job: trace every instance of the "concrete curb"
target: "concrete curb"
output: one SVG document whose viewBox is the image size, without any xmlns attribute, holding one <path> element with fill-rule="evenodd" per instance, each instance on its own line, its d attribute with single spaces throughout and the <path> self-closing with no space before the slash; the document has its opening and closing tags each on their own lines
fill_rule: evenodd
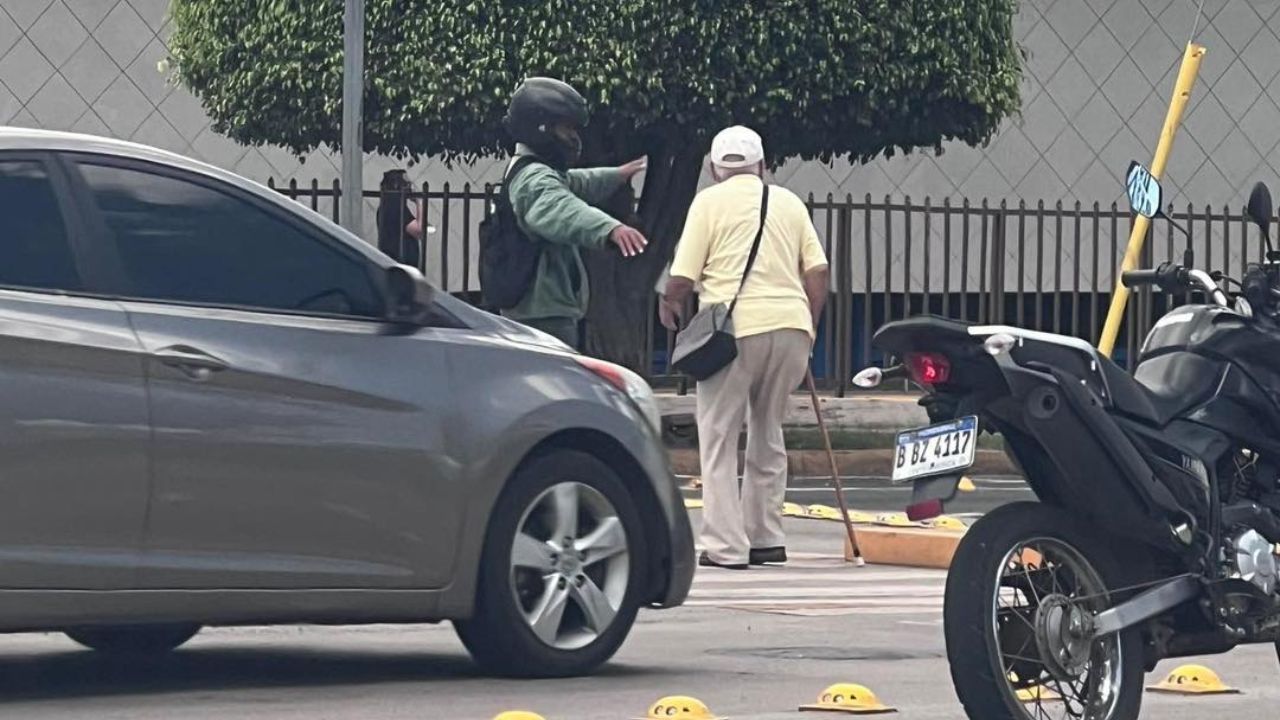
<svg viewBox="0 0 1280 720">
<path fill-rule="evenodd" d="M 968 523 L 959 516 L 945 516 L 918 523 L 910 523 L 902 513 L 886 513 L 874 514 L 851 509 L 849 515 L 862 558 L 868 564 L 944 569 L 948 569 L 958 546 L 968 528 Z M 818 521 L 841 522 L 840 510 L 834 507 L 815 505 L 804 507 L 794 503 L 785 503 L 784 516 Z M 855 557 L 847 536 L 843 536 L 845 562 L 855 562 Z M 685 507 L 691 509 L 702 509 L 703 500 L 686 496 Z"/>
<path fill-rule="evenodd" d="M 869 564 L 892 565 L 927 568 L 948 569 L 964 533 L 946 530 L 882 527 L 878 526 L 857 526 L 854 531 L 863 559 Z M 855 559 L 847 537 L 844 542 L 844 558 L 851 563 Z"/>
<path fill-rule="evenodd" d="M 928 413 L 917 404 L 919 397 L 914 395 L 882 393 L 878 394 L 858 394 L 843 398 L 831 397 L 819 397 L 819 407 L 826 425 L 833 430 L 850 428 L 866 432 L 895 434 L 905 428 L 921 427 L 928 424 Z M 788 427 L 803 428 L 816 427 L 817 423 L 812 404 L 807 394 L 796 394 L 791 397 L 784 425 Z M 658 393 L 656 399 L 662 416 L 694 416 L 696 409 L 696 394 L 680 395 Z"/>
</svg>

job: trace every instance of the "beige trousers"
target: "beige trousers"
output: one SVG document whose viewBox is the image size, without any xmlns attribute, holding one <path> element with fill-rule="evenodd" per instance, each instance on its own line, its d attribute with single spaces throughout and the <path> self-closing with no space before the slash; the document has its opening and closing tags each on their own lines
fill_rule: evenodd
<svg viewBox="0 0 1280 720">
<path fill-rule="evenodd" d="M 805 376 L 811 349 L 811 337 L 803 331 L 783 330 L 738 339 L 738 358 L 718 374 L 697 385 L 697 415 L 703 488 L 704 510 L 700 544 L 712 560 L 724 564 L 747 564 L 750 550 L 784 546 L 782 514 L 788 467 L 782 427 L 790 394 L 797 389 Z M 741 491 L 738 479 L 738 444 L 744 420 L 747 426 L 747 443 Z"/>
</svg>

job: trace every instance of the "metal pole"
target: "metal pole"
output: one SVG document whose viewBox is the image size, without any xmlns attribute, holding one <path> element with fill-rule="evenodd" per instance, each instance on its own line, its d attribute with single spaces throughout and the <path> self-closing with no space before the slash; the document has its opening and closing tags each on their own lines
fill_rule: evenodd
<svg viewBox="0 0 1280 720">
<path fill-rule="evenodd" d="M 1176 134 L 1196 80 L 1205 48 L 1195 43 L 1188 43 L 1175 85 L 1174 92 L 1152 162 L 1151 173 L 1158 180 L 1162 177 Z M 1111 357 L 1124 317 L 1130 290 L 1120 281 L 1122 273 L 1137 268 L 1149 224 L 1148 218 L 1140 215 L 1134 221 L 1127 250 L 1116 278 L 1116 286 L 1099 344 L 1099 351 L 1107 357 Z"/>
<path fill-rule="evenodd" d="M 359 236 L 363 229 L 363 167 L 363 92 L 364 16 L 365 0 L 345 0 L 342 149 L 342 190 L 341 218 L 343 226 Z"/>
</svg>

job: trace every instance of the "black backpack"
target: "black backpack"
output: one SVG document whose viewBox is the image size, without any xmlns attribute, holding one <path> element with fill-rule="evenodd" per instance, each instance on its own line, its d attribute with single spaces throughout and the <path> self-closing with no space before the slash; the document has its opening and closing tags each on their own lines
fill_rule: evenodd
<svg viewBox="0 0 1280 720">
<path fill-rule="evenodd" d="M 542 252 L 542 241 L 530 237 L 520 228 L 508 195 L 508 188 L 520 171 L 539 160 L 532 156 L 524 155 L 516 159 L 505 177 L 496 201 L 494 212 L 479 224 L 480 253 L 479 276 L 484 303 L 492 309 L 503 310 L 512 308 L 519 304 L 533 285 Z"/>
</svg>

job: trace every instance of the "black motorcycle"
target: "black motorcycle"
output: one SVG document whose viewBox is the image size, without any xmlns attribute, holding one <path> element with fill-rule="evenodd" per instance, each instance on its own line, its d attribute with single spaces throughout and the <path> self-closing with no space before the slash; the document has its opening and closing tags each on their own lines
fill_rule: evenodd
<svg viewBox="0 0 1280 720">
<path fill-rule="evenodd" d="M 962 472 L 973 463 L 979 432 L 998 433 L 1039 501 L 1004 505 L 972 524 L 954 558 L 946 586 L 944 620 L 951 674 L 959 698 L 972 720 L 1067 718 L 1097 720 L 1128 720 L 1139 716 L 1144 675 L 1166 658 L 1226 652 L 1239 645 L 1280 641 L 1280 568 L 1275 548 L 1280 536 L 1280 260 L 1267 237 L 1267 262 L 1250 266 L 1241 281 L 1175 264 L 1125 273 L 1123 283 L 1201 295 L 1205 304 L 1177 307 L 1154 323 L 1132 376 L 1080 339 L 1004 326 L 978 326 L 929 316 L 888 324 L 875 335 L 874 344 L 902 365 L 863 370 L 854 383 L 869 388 L 890 377 L 907 376 L 927 392 L 923 400 L 934 426 L 899 435 L 893 480 L 914 483 L 911 519 L 935 517 L 955 495 Z M 1128 188 L 1134 210 L 1148 216 L 1159 215 L 1160 187 L 1135 163 Z M 1259 182 L 1249 202 L 1248 215 L 1268 235 L 1272 211 L 1269 190 Z"/>
</svg>

